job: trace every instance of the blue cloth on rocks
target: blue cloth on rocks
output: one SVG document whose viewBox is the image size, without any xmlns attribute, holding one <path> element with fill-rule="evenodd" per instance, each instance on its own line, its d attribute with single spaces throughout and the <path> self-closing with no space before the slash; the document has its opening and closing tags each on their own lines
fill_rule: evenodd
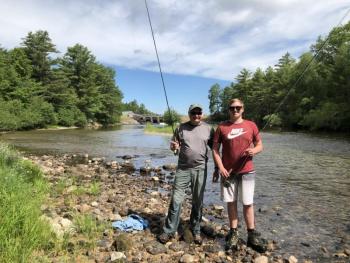
<svg viewBox="0 0 350 263">
<path fill-rule="evenodd" d="M 125 220 L 118 220 L 112 223 L 112 226 L 126 232 L 130 232 L 134 230 L 142 230 L 146 229 L 149 225 L 148 220 L 146 219 L 144 219 L 138 215 L 134 214 L 130 214 Z"/>
</svg>

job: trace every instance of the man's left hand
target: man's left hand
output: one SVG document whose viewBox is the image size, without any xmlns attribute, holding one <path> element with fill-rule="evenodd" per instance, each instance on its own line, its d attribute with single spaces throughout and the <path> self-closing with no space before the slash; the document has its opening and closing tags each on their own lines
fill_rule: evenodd
<svg viewBox="0 0 350 263">
<path fill-rule="evenodd" d="M 246 149 L 244 153 L 246 154 L 244 155 L 250 156 L 251 156 L 251 157 L 255 155 L 255 154 L 252 148 L 247 148 L 249 149 Z"/>
</svg>

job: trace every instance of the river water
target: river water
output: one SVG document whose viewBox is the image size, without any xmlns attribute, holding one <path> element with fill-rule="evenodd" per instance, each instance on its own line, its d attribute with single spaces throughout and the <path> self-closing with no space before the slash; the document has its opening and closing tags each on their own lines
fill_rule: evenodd
<svg viewBox="0 0 350 263">
<path fill-rule="evenodd" d="M 298 133 L 262 133 L 264 151 L 253 159 L 257 173 L 255 198 L 257 227 L 267 238 L 276 240 L 280 247 L 278 254 L 294 255 L 300 258 L 309 258 L 317 262 L 328 262 L 332 259 L 328 257 L 343 248 L 344 244 L 350 246 L 350 140 L 346 138 L 334 138 L 334 136 L 321 136 Z M 155 166 L 176 162 L 176 158 L 168 149 L 170 137 L 165 135 L 156 135 L 144 134 L 142 126 L 122 126 L 109 129 L 91 130 L 82 129 L 64 130 L 43 130 L 7 133 L 0 135 L 0 139 L 28 152 L 41 153 L 64 153 L 87 154 L 112 160 L 120 160 L 117 156 L 130 155 L 136 155 L 134 162 L 136 167 L 143 166 L 148 159 Z M 208 180 L 205 198 L 205 205 L 222 204 L 219 198 L 219 185 Z M 213 169 L 213 165 L 210 161 L 209 166 L 210 175 Z M 244 224 L 240 226 L 244 230 Z"/>
</svg>

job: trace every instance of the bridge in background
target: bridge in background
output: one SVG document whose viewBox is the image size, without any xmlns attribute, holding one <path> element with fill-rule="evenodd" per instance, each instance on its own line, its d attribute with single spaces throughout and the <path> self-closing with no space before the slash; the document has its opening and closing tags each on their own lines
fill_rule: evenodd
<svg viewBox="0 0 350 263">
<path fill-rule="evenodd" d="M 164 119 L 162 115 L 153 114 L 137 114 L 130 111 L 126 111 L 128 112 L 123 112 L 123 115 L 127 115 L 127 116 L 132 118 L 136 120 L 137 121 L 142 124 L 147 122 L 154 123 L 163 123 L 164 121 Z"/>
</svg>

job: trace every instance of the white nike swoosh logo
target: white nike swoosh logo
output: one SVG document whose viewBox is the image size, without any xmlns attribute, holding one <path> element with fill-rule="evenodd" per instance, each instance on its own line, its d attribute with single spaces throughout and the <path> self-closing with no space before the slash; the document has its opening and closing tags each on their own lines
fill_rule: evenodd
<svg viewBox="0 0 350 263">
<path fill-rule="evenodd" d="M 237 137 L 246 133 L 246 131 L 236 134 L 233 134 L 235 135 L 229 134 L 227 135 L 228 139 L 232 139 Z"/>
</svg>

